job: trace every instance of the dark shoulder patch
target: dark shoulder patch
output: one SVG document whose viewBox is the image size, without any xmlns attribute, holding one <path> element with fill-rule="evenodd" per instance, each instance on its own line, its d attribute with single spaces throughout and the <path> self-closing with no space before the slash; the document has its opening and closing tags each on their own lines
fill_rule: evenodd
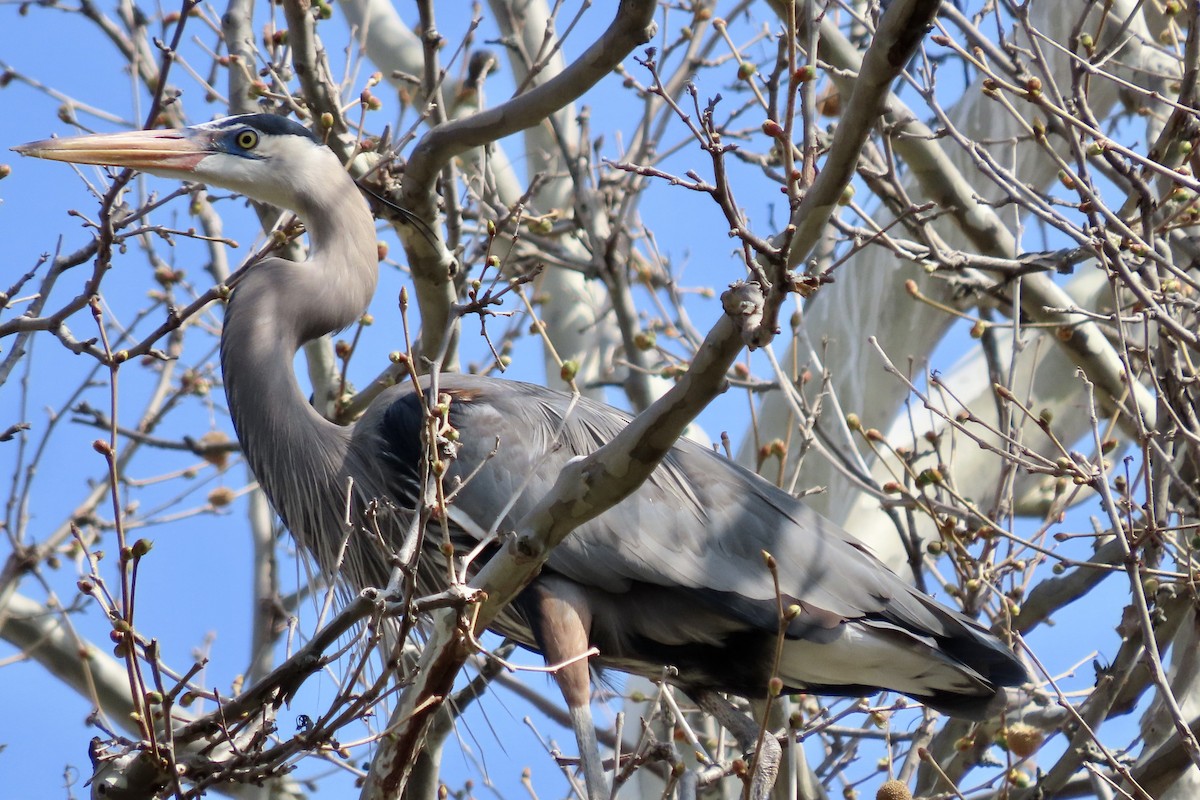
<svg viewBox="0 0 1200 800">
<path fill-rule="evenodd" d="M 390 404 L 380 419 L 378 433 L 387 446 L 381 456 L 388 462 L 392 475 L 397 479 L 396 492 L 406 500 L 416 497 L 420 478 L 419 472 L 422 455 L 421 430 L 423 414 L 419 397 L 415 392 L 408 392 L 399 397 Z"/>
<path fill-rule="evenodd" d="M 294 120 L 280 115 L 264 113 L 257 113 L 230 117 L 220 122 L 221 127 L 232 127 L 238 125 L 244 125 L 252 127 L 266 135 L 291 135 L 305 138 L 321 145 L 321 140 L 310 130 Z"/>
</svg>

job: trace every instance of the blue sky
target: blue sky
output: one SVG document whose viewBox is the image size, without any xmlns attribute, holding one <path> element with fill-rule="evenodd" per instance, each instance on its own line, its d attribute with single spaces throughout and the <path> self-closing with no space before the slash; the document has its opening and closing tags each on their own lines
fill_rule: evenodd
<svg viewBox="0 0 1200 800">
<path fill-rule="evenodd" d="M 244 669 L 248 645 L 243 621 L 250 596 L 249 544 L 241 522 L 245 509 L 239 501 L 223 516 L 196 516 L 138 531 L 156 542 L 140 576 L 138 627 L 160 639 L 167 662 L 184 668 L 199 648 L 209 653 L 206 682 L 223 689 Z M 60 686 L 35 665 L 9 662 L 0 671 L 0 781 L 5 798 L 48 798 L 83 794 L 79 773 L 88 774 L 86 743 L 96 732 L 83 723 L 91 705 Z M 112 46 L 79 16 L 40 6 L 0 6 L 0 61 L 23 76 L 126 119 L 140 119 L 146 97 L 131 96 L 130 83 Z M 12 174 L 0 183 L 0 241 L 4 242 L 0 289 L 33 266 L 43 253 L 80 248 L 91 234 L 65 212 L 71 207 L 94 219 L 96 204 L 81 179 L 66 165 L 26 160 L 0 149 L 0 162 L 12 166 Z M 490 693 L 461 735 L 466 753 L 486 751 L 487 768 L 507 798 L 524 796 L 518 778 L 527 765 L 542 796 L 557 793 L 563 784 L 522 718 L 528 714 L 542 735 L 557 738 L 566 752 L 575 751 L 572 739 L 508 692 Z M 103 463 L 90 446 L 98 432 L 67 419 L 51 430 L 50 453 L 34 483 L 29 507 L 35 537 L 56 524 L 82 499 L 88 478 L 99 474 Z M 725 271 L 715 278 L 696 268 L 687 274 L 690 284 L 721 284 L 736 268 L 724 222 L 707 200 L 676 189 L 659 205 L 642 208 L 664 249 L 678 264 L 701 252 Z M 0 424 L 18 418 L 31 420 L 35 442 L 49 429 L 50 411 L 57 413 L 70 401 L 82 376 L 81 359 L 68 354 L 50 338 L 39 339 L 26 407 L 15 377 L 0 392 Z M 0 90 L 0 147 L 70 131 L 57 117 L 61 101 L 17 79 Z M 397 342 L 395 296 L 406 280 L 399 270 L 385 268 L 373 311 L 378 322 L 365 341 L 357 380 L 366 380 Z M 241 490 L 248 478 L 240 465 L 220 475 L 188 455 L 164 454 L 139 462 L 139 478 L 195 466 L 199 472 L 181 506 L 196 506 L 217 485 Z M 1079 651 L 1077 637 L 1099 639 L 1093 647 L 1115 651 L 1112 634 L 1088 632 L 1096 610 L 1073 606 L 1058 617 L 1058 628 L 1042 634 L 1048 660 L 1063 669 Z M 132 250 L 105 280 L 105 299 L 112 314 L 126 321 L 145 305 L 145 257 Z M 713 437 L 724 429 L 737 439 L 744 427 L 746 400 L 731 393 L 701 419 Z M 224 205 L 227 234 L 242 246 L 230 256 L 233 263 L 252 250 L 259 233 L 250 210 Z M 202 433 L 210 423 L 228 431 L 219 399 L 190 401 L 191 426 L 166 429 L 174 435 Z M 330 682 L 313 681 L 279 719 L 284 732 L 300 713 L 313 716 L 333 690 Z M 182 240 L 177 248 L 159 247 L 158 254 L 191 275 L 203 291 L 202 250 Z M 152 388 L 149 379 L 124 370 L 122 406 L 135 413 Z M 104 648 L 108 626 L 93 607 L 76 618 L 82 633 Z M 201 102 L 199 88 L 177 73 L 194 120 L 207 119 L 216 109 Z M 178 490 L 149 485 L 130 495 L 146 508 L 173 499 Z M 519 355 L 511 376 L 539 380 L 541 362 L 531 348 Z M 746 203 L 758 220 L 780 219 L 783 206 L 775 195 Z M 200 364 L 209 358 L 216 338 L 195 336 L 181 363 Z M 69 599 L 76 578 L 71 563 L 46 576 L 56 590 Z M 696 299 L 690 307 L 697 327 L 706 330 L 717 312 L 717 304 Z M 469 755 L 448 754 L 448 777 L 477 773 Z M 157 216 L 159 224 L 187 226 L 186 204 L 177 202 Z M 14 444 L 0 444 L 0 481 L 14 472 Z M 99 384 L 83 393 L 92 404 L 104 409 L 108 390 Z M 168 181 L 135 183 L 133 191 L 171 191 Z M 547 678 L 532 676 L 525 681 L 558 700 Z M 479 358 L 483 348 L 468 327 L 466 337 L 469 357 Z M 79 335 L 86 333 L 89 321 L 85 312 L 69 321 Z M 290 587 L 304 579 L 292 562 L 283 578 Z M 73 274 L 55 296 L 68 297 L 81 281 Z M 610 110 L 615 94 L 608 93 L 592 109 Z M 444 31 L 450 36 L 461 21 L 443 19 Z M 952 347 L 937 358 L 948 365 L 957 356 Z M 96 182 L 99 172 L 84 167 L 83 177 Z M 12 649 L 0 644 L 0 660 L 14 656 Z M 309 621 L 315 616 L 311 604 L 299 612 Z M 338 59 L 340 40 L 326 43 Z M 1083 516 L 1067 527 L 1087 528 Z M 345 28 L 325 28 L 341 36 Z"/>
<path fill-rule="evenodd" d="M 0 91 L 0 161 L 13 169 L 0 184 L 0 237 L 5 243 L 0 283 L 6 286 L 57 247 L 68 252 L 84 245 L 91 235 L 67 209 L 95 220 L 97 204 L 84 181 L 102 187 L 101 171 L 84 167 L 81 179 L 69 166 L 24 159 L 6 149 L 14 144 L 74 132 L 57 117 L 63 100 L 35 87 L 39 84 L 122 119 L 141 120 L 147 98 L 132 92 L 116 50 L 77 14 L 32 5 L 23 13 L 11 5 L 0 7 L 0 62 L 19 75 Z M 160 640 L 166 662 L 184 669 L 201 650 L 210 658 L 203 680 L 228 695 L 230 682 L 245 669 L 248 645 L 245 621 L 250 594 L 250 549 L 242 523 L 245 501 L 238 501 L 222 516 L 200 515 L 136 531 L 155 543 L 139 574 L 137 627 Z M 16 662 L 0 668 L 0 793 L 6 798 L 52 798 L 84 793 L 81 783 L 88 775 L 87 742 L 99 732 L 85 724 L 92 705 L 55 682 L 36 664 Z M 103 462 L 90 445 L 102 432 L 64 418 L 54 427 L 49 420 L 82 398 L 98 408 L 108 408 L 103 372 L 95 374 L 96 385 L 76 395 L 85 361 L 64 351 L 55 341 L 45 336 L 34 339 L 35 356 L 24 397 L 15 376 L 0 393 L 0 420 L 29 419 L 34 444 L 48 433 L 47 452 L 30 492 L 31 534 L 41 537 L 84 497 L 88 480 L 102 474 Z M 508 692 L 493 692 L 480 703 L 446 758 L 448 782 L 478 776 L 482 765 L 508 796 L 525 794 L 519 783 L 521 769 L 530 767 L 539 790 L 555 795 L 565 785 L 531 727 L 543 738 L 561 741 L 564 752 L 574 752 L 573 738 Z M 196 507 L 218 485 L 240 491 L 248 479 L 240 464 L 221 475 L 189 455 L 168 453 L 145 456 L 134 471 L 137 478 L 198 466 L 179 506 Z M 395 299 L 405 276 L 385 267 L 373 312 L 380 321 L 363 342 L 375 361 L 361 365 L 357 379 L 365 382 L 388 352 L 398 346 Z M 145 257 L 132 249 L 103 283 L 106 311 L 126 322 L 145 306 Z M 226 234 L 242 245 L 229 256 L 234 266 L 262 237 L 249 210 L 225 205 Z M 334 690 L 331 683 L 312 680 L 279 719 L 285 733 L 301 713 L 316 717 Z M 210 424 L 229 431 L 218 397 L 193 402 L 188 425 L 164 428 L 164 435 L 197 435 Z M 123 424 L 131 424 L 154 386 L 149 377 L 126 369 L 120 383 Z M 176 248 L 159 246 L 156 254 L 205 287 L 202 249 L 181 239 Z M 109 627 L 94 605 L 72 617 L 81 634 L 107 650 Z M 221 111 L 199 101 L 203 93 L 179 70 L 172 77 L 184 87 L 183 101 L 196 122 Z M 178 483 L 167 490 L 151 485 L 128 492 L 125 499 L 150 507 L 176 499 Z M 202 364 L 210 358 L 216 339 L 191 334 L 180 364 Z M 50 585 L 67 601 L 74 596 L 75 572 L 69 561 L 58 571 L 45 571 Z M 540 358 L 526 345 L 509 375 L 540 380 Z M 157 214 L 157 225 L 190 226 L 183 200 Z M 71 298 L 91 266 L 87 263 L 65 277 L 54 298 Z M 15 475 L 17 451 L 11 443 L 0 448 L 0 476 Z M 171 182 L 139 178 L 130 188 L 136 193 L 172 191 Z M 91 320 L 86 311 L 67 321 L 80 339 L 91 335 Z M 468 326 L 465 345 L 468 357 L 482 358 L 482 343 Z M 285 563 L 284 588 L 303 581 L 294 560 Z M 548 677 L 533 675 L 526 682 L 558 699 Z M 696 323 L 706 329 L 716 307 L 697 304 Z M 80 111 L 83 124 L 108 131 L 119 127 Z M 717 247 L 730 249 L 712 209 Z M 702 201 L 685 196 L 674 203 L 672 214 Z M 336 19 L 325 35 L 344 37 L 346 29 Z M 27 582 L 20 589 L 40 599 L 45 593 Z M 447 20 L 442 29 L 451 36 L 462 20 Z M 13 648 L 0 644 L 0 660 L 15 657 Z M 310 603 L 298 612 L 303 620 L 315 617 Z M 301 774 L 328 770 L 314 761 Z M 518 654 L 517 660 L 538 664 L 536 657 Z M 211 41 L 198 24 L 191 32 Z M 403 253 L 393 238 L 392 253 Z"/>
</svg>

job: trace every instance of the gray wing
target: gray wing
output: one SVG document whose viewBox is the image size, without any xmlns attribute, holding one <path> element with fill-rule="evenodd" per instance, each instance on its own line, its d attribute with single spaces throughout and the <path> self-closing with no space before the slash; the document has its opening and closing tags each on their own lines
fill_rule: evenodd
<svg viewBox="0 0 1200 800">
<path fill-rule="evenodd" d="M 778 560 L 782 593 L 814 613 L 851 618 L 878 612 L 912 591 L 861 544 L 781 490 L 724 457 L 691 441 L 681 441 L 641 488 L 623 502 L 573 532 L 554 552 L 547 566 L 577 582 L 613 592 L 625 591 L 634 583 L 702 589 L 770 606 L 770 627 L 775 628 L 775 591 L 762 552 L 769 552 Z M 463 479 L 496 448 L 489 466 L 472 476 L 455 503 L 484 529 L 494 524 L 496 511 L 516 498 L 499 526 L 509 530 L 552 485 L 568 460 L 592 452 L 616 436 L 630 418 L 621 411 L 582 399 L 571 409 L 570 398 L 539 386 L 445 375 L 442 388 L 465 397 L 453 419 L 464 443 L 455 472 Z"/>
<path fill-rule="evenodd" d="M 890 687 L 949 710 L 975 714 L 996 686 L 1023 683 L 1026 671 L 1006 648 L 967 617 L 947 609 L 905 584 L 853 538 L 765 480 L 701 445 L 681 440 L 636 493 L 573 532 L 553 551 L 540 580 L 567 580 L 588 590 L 598 617 L 607 616 L 608 648 L 617 666 L 638 671 L 636 662 L 691 663 L 696 671 L 690 680 L 736 691 L 766 684 L 761 675 L 705 675 L 716 655 L 772 646 L 779 624 L 778 601 L 763 551 L 776 558 L 783 604 L 801 609 L 785 631 L 793 646 L 785 650 L 781 673 L 792 686 L 836 693 Z M 461 375 L 443 375 L 439 389 L 452 395 L 451 420 L 463 443 L 448 479 L 461 482 L 453 509 L 469 537 L 493 530 L 509 531 L 553 485 L 566 463 L 611 441 L 630 419 L 622 411 L 532 385 Z"/>
</svg>

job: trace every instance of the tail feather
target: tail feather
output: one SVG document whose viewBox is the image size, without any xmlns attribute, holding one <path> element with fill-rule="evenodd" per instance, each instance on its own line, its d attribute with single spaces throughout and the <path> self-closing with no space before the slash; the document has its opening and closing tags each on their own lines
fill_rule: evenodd
<svg viewBox="0 0 1200 800">
<path fill-rule="evenodd" d="M 962 616 L 947 614 L 951 635 L 929 635 L 883 619 L 864 619 L 845 623 L 838 634 L 821 642 L 794 638 L 785 642 L 779 672 L 786 685 L 811 693 L 844 695 L 867 694 L 881 688 L 906 695 L 951 716 L 973 719 L 983 718 L 1003 700 L 1003 687 L 1020 685 L 1028 680 L 1026 670 L 1016 656 L 991 635 Z"/>
</svg>

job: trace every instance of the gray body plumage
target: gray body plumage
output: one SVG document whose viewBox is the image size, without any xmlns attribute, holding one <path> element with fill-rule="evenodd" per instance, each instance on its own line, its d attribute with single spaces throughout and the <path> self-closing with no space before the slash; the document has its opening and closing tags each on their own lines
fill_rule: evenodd
<svg viewBox="0 0 1200 800">
<path fill-rule="evenodd" d="M 787 627 L 778 671 L 787 689 L 852 695 L 890 688 L 953 714 L 980 717 L 1003 687 L 1023 683 L 1026 670 L 1007 648 L 976 623 L 913 590 L 868 553 L 860 543 L 767 482 L 703 447 L 683 441 L 634 495 L 572 533 L 553 553 L 538 578 L 496 622 L 496 629 L 532 648 L 573 651 L 575 635 L 586 635 L 599 651 L 597 665 L 658 677 L 667 665 L 677 668 L 676 682 L 692 693 L 720 690 L 752 697 L 766 693 L 779 627 L 779 605 L 762 551 L 777 559 L 783 606 L 800 608 Z M 213 183 L 298 212 L 308 228 L 312 252 L 304 263 L 268 258 L 248 272 L 229 299 L 220 352 L 230 412 L 246 457 L 278 513 L 329 576 L 356 587 L 386 583 L 390 555 L 408 529 L 418 490 L 421 413 L 416 393 L 408 384 L 385 391 L 354 426 L 342 427 L 325 420 L 309 404 L 291 367 L 295 353 L 306 341 L 352 324 L 372 299 L 377 277 L 375 225 L 366 203 L 334 154 L 295 122 L 249 114 L 187 129 L 46 140 L 18 148 L 25 154 L 73 162 L 126 165 L 165 176 Z M 442 375 L 439 389 L 451 396 L 450 419 L 462 442 L 446 480 L 462 480 L 449 514 L 456 553 L 471 551 L 493 531 L 507 532 L 554 483 L 567 460 L 591 452 L 614 437 L 629 418 L 615 409 L 535 386 L 481 377 Z M 421 589 L 431 592 L 446 580 L 446 564 L 432 541 L 419 568 Z M 581 743 L 591 731 L 584 685 L 563 683 Z M 562 599 L 577 634 L 556 638 L 546 617 Z M 382 521 L 386 543 L 368 531 L 364 510 L 375 500 L 387 511 Z M 606 796 L 602 780 L 589 776 L 589 795 Z M 593 739 L 588 748 L 592 776 L 601 770 Z M 352 529 L 343 525 L 349 490 Z"/>
<path fill-rule="evenodd" d="M 497 624 L 499 631 L 537 649 L 537 616 L 526 599 L 538 586 L 582 597 L 592 614 L 591 643 L 599 650 L 596 665 L 658 678 L 665 664 L 677 668 L 676 683 L 691 691 L 714 689 L 751 697 L 765 695 L 779 626 L 778 602 L 762 553 L 767 551 L 777 560 L 783 606 L 798 605 L 801 611 L 787 627 L 779 673 L 789 690 L 856 695 L 887 687 L 951 713 L 973 717 L 982 713 L 1001 686 L 1023 682 L 1026 672 L 1008 649 L 971 620 L 940 605 L 901 581 L 857 541 L 781 490 L 707 448 L 681 440 L 643 486 L 623 502 L 572 532 L 554 551 L 533 586 Z M 590 453 L 612 439 L 629 418 L 616 409 L 533 385 L 465 375 L 441 375 L 438 390 L 451 397 L 450 423 L 458 430 L 462 446 L 445 479 L 457 489 L 451 521 L 458 553 L 474 549 L 482 531 L 509 531 L 551 486 L 569 459 Z M 390 497 L 402 507 L 413 508 L 421 413 L 415 392 L 403 385 L 383 394 L 359 422 L 350 447 L 383 459 Z M 437 566 L 426 574 L 445 575 Z"/>
</svg>

